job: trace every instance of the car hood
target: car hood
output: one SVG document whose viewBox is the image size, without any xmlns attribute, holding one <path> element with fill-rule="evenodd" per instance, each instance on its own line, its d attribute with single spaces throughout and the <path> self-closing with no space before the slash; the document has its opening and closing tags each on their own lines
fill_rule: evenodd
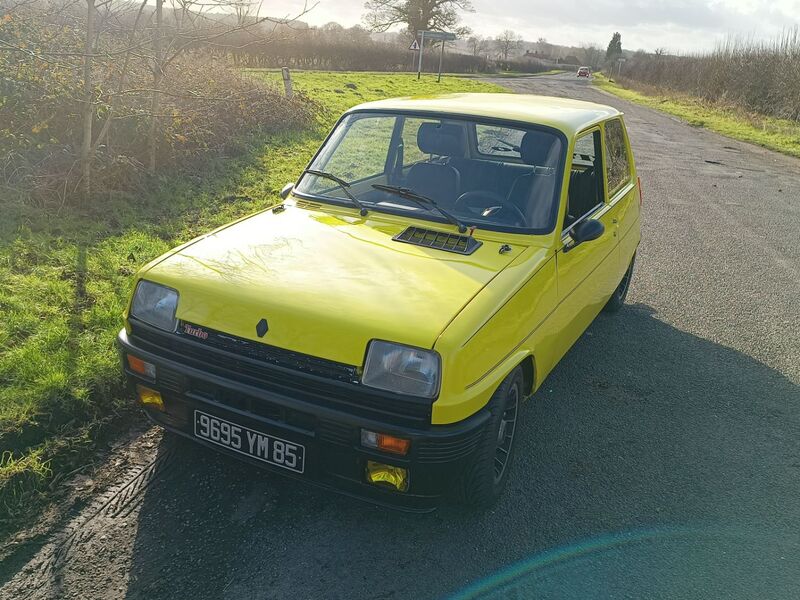
<svg viewBox="0 0 800 600">
<path fill-rule="evenodd" d="M 176 288 L 180 295 L 177 316 L 180 320 L 251 340 L 352 365 L 361 365 L 370 339 L 382 339 L 420 347 L 430 347 L 455 315 L 499 272 L 525 248 L 515 244 L 510 252 L 500 253 L 501 242 L 488 239 L 470 256 L 397 242 L 392 238 L 407 227 L 409 222 L 372 212 L 367 218 L 303 208 L 290 203 L 283 210 L 262 212 L 204 237 L 155 262 L 141 277 Z M 450 226 L 417 221 L 416 225 L 442 231 L 454 229 Z M 263 337 L 257 335 L 256 324 L 266 318 L 269 329 Z"/>
</svg>

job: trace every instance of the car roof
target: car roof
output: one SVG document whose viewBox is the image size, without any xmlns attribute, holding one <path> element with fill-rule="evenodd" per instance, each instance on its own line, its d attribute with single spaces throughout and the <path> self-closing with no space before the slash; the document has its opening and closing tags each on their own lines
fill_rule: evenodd
<svg viewBox="0 0 800 600">
<path fill-rule="evenodd" d="M 439 95 L 395 98 L 364 103 L 351 108 L 348 112 L 365 111 L 408 111 L 434 113 L 444 115 L 484 117 L 509 120 L 532 124 L 548 126 L 558 129 L 569 135 L 573 135 L 590 126 L 623 113 L 612 107 L 594 103 L 563 98 L 543 96 L 505 93 L 456 93 Z"/>
</svg>

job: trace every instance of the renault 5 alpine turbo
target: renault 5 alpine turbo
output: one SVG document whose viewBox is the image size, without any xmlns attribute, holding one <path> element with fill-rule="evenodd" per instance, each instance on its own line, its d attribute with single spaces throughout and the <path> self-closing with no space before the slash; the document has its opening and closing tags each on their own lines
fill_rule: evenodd
<svg viewBox="0 0 800 600">
<path fill-rule="evenodd" d="M 641 193 L 622 113 L 611 107 L 566 99 L 508 94 L 459 94 L 385 100 L 355 106 L 342 116 L 298 180 L 283 189 L 278 204 L 199 237 L 150 262 L 139 271 L 118 342 L 126 375 L 147 415 L 165 429 L 276 472 L 314 482 L 363 499 L 410 510 L 430 510 L 446 497 L 484 508 L 498 499 L 511 473 L 521 402 L 531 396 L 601 310 L 618 311 L 626 298 L 640 238 Z"/>
</svg>

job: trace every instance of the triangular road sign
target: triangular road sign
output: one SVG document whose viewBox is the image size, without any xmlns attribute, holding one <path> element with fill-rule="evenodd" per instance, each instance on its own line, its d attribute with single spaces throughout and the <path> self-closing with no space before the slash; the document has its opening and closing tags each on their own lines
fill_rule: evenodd
<svg viewBox="0 0 800 600">
<path fill-rule="evenodd" d="M 415 38 L 409 48 L 409 50 L 414 51 L 419 51 L 420 47 L 420 46 L 417 40 Z"/>
</svg>

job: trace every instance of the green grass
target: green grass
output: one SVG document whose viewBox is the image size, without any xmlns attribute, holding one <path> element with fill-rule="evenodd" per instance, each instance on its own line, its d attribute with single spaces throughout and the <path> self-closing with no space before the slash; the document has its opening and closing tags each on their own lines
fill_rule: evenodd
<svg viewBox="0 0 800 600">
<path fill-rule="evenodd" d="M 430 76 L 418 81 L 413 74 L 295 72 L 295 89 L 318 102 L 321 108 L 317 126 L 310 130 L 268 137 L 258 136 L 243 142 L 237 158 L 217 158 L 203 166 L 202 175 L 166 176 L 137 195 L 110 195 L 89 207 L 48 212 L 21 205 L 13 198 L 0 198 L 0 443 L 0 529 L 31 510 L 40 494 L 55 479 L 87 462 L 110 425 L 134 414 L 124 393 L 114 343 L 134 272 L 143 264 L 172 247 L 214 227 L 277 202 L 277 193 L 287 181 L 294 181 L 340 113 L 355 104 L 384 97 L 463 91 L 504 91 L 497 86 L 456 77 L 444 77 L 440 85 Z M 251 71 L 250 75 L 276 83 L 279 73 Z M 232 200 L 230 195 L 249 197 Z"/>
<path fill-rule="evenodd" d="M 707 128 L 732 138 L 759 145 L 769 149 L 800 158 L 800 123 L 793 121 L 749 113 L 736 107 L 710 103 L 699 98 L 645 87 L 634 89 L 622 85 L 600 74 L 594 74 L 594 85 L 621 98 L 679 117 L 694 126 Z"/>
</svg>

